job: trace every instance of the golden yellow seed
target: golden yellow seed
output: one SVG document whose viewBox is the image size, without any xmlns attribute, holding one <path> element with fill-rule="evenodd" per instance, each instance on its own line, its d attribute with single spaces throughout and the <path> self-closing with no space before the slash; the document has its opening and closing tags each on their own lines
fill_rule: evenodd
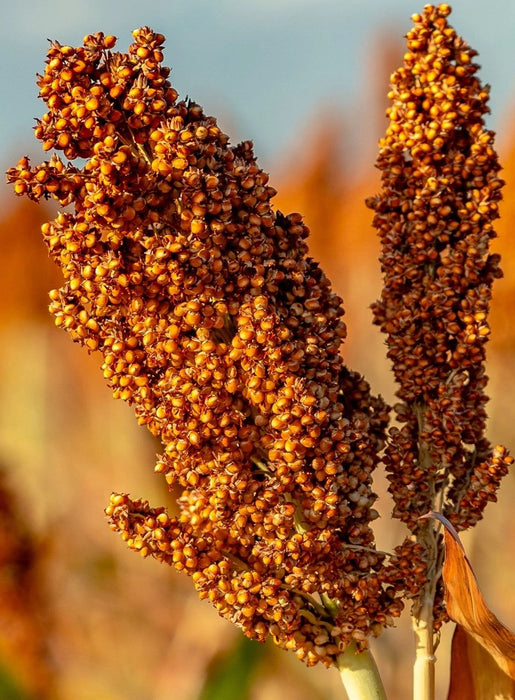
<svg viewBox="0 0 515 700">
<path fill-rule="evenodd" d="M 169 523 L 169 518 L 167 514 L 163 512 L 163 513 L 158 514 L 156 519 L 158 523 L 159 523 L 161 527 L 166 527 Z"/>
<path fill-rule="evenodd" d="M 96 96 L 92 96 L 85 102 L 85 106 L 88 111 L 93 111 L 98 109 L 99 105 L 99 101 L 97 97 Z"/>
<path fill-rule="evenodd" d="M 191 223 L 190 224 L 190 229 L 193 234 L 196 235 L 203 233 L 206 229 L 206 224 L 203 220 L 199 219 L 192 219 Z"/>
<path fill-rule="evenodd" d="M 178 157 L 173 159 L 171 164 L 172 168 L 182 170 L 186 169 L 188 165 L 188 163 L 187 159 L 180 157 Z"/>
<path fill-rule="evenodd" d="M 99 331 L 99 325 L 95 318 L 89 318 L 85 324 L 87 328 L 95 333 Z"/>
<path fill-rule="evenodd" d="M 62 133 L 58 136 L 56 144 L 60 148 L 65 148 L 69 145 L 71 141 L 71 136 L 67 133 Z"/>
<path fill-rule="evenodd" d="M 143 46 L 139 46 L 136 51 L 136 53 L 137 57 L 143 60 L 144 60 L 148 58 L 150 54 L 150 50 L 148 48 Z"/>
<path fill-rule="evenodd" d="M 20 180 L 15 181 L 14 189 L 16 194 L 19 195 L 23 194 L 27 191 L 28 187 L 26 183 Z"/>
<path fill-rule="evenodd" d="M 59 118 L 61 119 L 56 120 L 55 125 L 54 125 L 56 130 L 61 131 L 68 127 L 68 120 L 63 118 Z"/>
<path fill-rule="evenodd" d="M 127 154 L 125 151 L 119 150 L 113 155 L 112 160 L 114 163 L 119 165 L 124 163 L 127 159 Z"/>
<path fill-rule="evenodd" d="M 162 99 L 156 99 L 151 102 L 150 107 L 153 112 L 158 112 L 163 111 L 166 109 L 167 105 L 166 101 Z"/>
<path fill-rule="evenodd" d="M 114 99 L 116 99 L 122 95 L 124 89 L 122 85 L 118 84 L 115 84 L 110 88 L 109 93 L 110 97 Z M 113 113 L 111 113 L 111 120 L 113 117 Z"/>
</svg>

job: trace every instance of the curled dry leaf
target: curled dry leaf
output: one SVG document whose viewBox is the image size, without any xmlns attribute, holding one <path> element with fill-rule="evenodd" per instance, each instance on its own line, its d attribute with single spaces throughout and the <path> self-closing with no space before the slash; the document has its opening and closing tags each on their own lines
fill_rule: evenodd
<svg viewBox="0 0 515 700">
<path fill-rule="evenodd" d="M 480 590 L 475 576 L 456 531 L 449 521 L 439 513 L 430 512 L 426 517 L 434 517 L 444 525 L 445 557 L 442 574 L 445 587 L 445 602 L 448 615 L 458 626 L 453 639 L 450 692 L 448 698 L 455 700 L 466 697 L 472 700 L 483 698 L 500 698 L 508 700 L 515 697 L 515 635 L 503 625 L 488 607 Z M 470 689 L 463 695 L 466 686 Z"/>
</svg>

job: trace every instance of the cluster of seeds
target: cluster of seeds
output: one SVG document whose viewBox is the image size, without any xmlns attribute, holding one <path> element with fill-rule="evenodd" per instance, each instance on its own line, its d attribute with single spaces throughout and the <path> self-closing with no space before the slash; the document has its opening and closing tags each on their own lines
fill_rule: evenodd
<svg viewBox="0 0 515 700">
<path fill-rule="evenodd" d="M 380 144 L 378 166 L 382 175 L 382 192 L 367 203 L 375 210 L 374 224 L 381 238 L 384 287 L 380 300 L 374 305 L 375 320 L 387 337 L 388 352 L 399 387 L 396 411 L 400 426 L 391 429 L 385 456 L 395 507 L 394 513 L 414 532 L 424 526 L 416 519 L 442 502 L 443 511 L 458 529 L 470 527 L 480 519 L 487 501 L 494 500 L 499 483 L 513 461 L 502 446 L 493 448 L 485 437 L 485 344 L 490 333 L 487 321 L 493 280 L 501 275 L 498 256 L 488 251 L 503 184 L 498 174 L 500 168 L 493 145 L 494 133 L 485 129 L 484 116 L 487 111 L 488 89 L 482 86 L 477 76 L 476 55 L 448 23 L 449 5 L 426 6 L 422 14 L 413 15 L 414 27 L 408 34 L 404 65 L 392 75 L 388 129 Z"/>
<path fill-rule="evenodd" d="M 140 423 L 161 439 L 164 450 L 155 468 L 180 493 L 178 517 L 122 494 L 114 495 L 107 510 L 112 525 L 132 548 L 191 574 L 198 592 L 250 636 L 263 640 L 269 633 L 279 645 L 293 650 L 310 665 L 320 660 L 329 666 L 352 639 L 362 644 L 400 613 L 403 573 L 410 564 L 402 553 L 388 561 L 375 550 L 370 523 L 377 515 L 370 481 L 383 440 L 388 413 L 361 376 L 346 369 L 339 352 L 345 332 L 341 302 L 317 264 L 307 256 L 306 228 L 298 214 L 283 215 L 272 208 L 268 176 L 257 166 L 250 141 L 231 148 L 216 122 L 195 103 L 180 101 L 167 79 L 169 71 L 161 65 L 163 37 L 144 27 L 134 32 L 128 53 L 112 52 L 116 39 L 99 33 L 86 37 L 82 48 L 51 44 L 45 72 L 37 81 L 48 110 L 35 129 L 46 150 L 62 151 L 67 160 L 82 159 L 84 165 L 66 163 L 54 152 L 49 161 L 32 168 L 26 157 L 7 173 L 17 192 L 36 200 L 53 196 L 64 209 L 42 229 L 50 254 L 63 270 L 64 285 L 50 294 L 54 321 L 76 341 L 103 356 L 102 371 L 115 396 L 132 404 Z"/>
</svg>

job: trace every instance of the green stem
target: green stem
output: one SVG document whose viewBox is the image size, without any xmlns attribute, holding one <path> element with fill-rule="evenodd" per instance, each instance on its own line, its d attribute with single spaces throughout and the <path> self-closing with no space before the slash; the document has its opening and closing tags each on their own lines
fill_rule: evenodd
<svg viewBox="0 0 515 700">
<path fill-rule="evenodd" d="M 356 642 L 352 642 L 343 653 L 338 656 L 336 664 L 344 687 L 347 693 L 349 700 L 386 700 L 386 696 L 382 682 L 374 659 L 370 651 L 366 650 L 358 652 Z"/>
</svg>

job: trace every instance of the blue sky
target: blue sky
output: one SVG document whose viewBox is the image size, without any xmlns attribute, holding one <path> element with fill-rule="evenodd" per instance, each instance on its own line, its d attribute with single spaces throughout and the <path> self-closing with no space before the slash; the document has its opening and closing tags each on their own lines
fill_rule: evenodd
<svg viewBox="0 0 515 700">
<path fill-rule="evenodd" d="M 172 67 L 172 80 L 181 96 L 189 95 L 221 120 L 221 124 L 234 142 L 247 137 L 253 140 L 261 163 L 270 168 L 281 154 L 302 146 L 293 139 L 317 115 L 339 107 L 347 114 L 346 126 L 358 141 L 367 137 L 367 100 L 372 98 L 371 84 L 385 72 L 378 63 L 378 36 L 389 37 L 402 59 L 403 36 L 410 27 L 410 14 L 423 9 L 423 0 L 205 0 L 185 2 L 181 0 L 81 0 L 10 0 L 3 9 L 0 33 L 1 68 L 4 97 L 0 111 L 0 147 L 3 161 L 11 160 L 22 152 L 39 153 L 32 136 L 33 117 L 43 114 L 43 104 L 37 101 L 34 74 L 42 70 L 49 37 L 76 46 L 85 34 L 100 30 L 119 36 L 118 48 L 126 51 L 132 29 L 145 24 L 166 35 L 165 63 Z M 509 106 L 515 106 L 515 0 L 455 0 L 450 22 L 479 53 L 483 81 L 492 84 L 492 128 L 507 120 Z"/>
</svg>

